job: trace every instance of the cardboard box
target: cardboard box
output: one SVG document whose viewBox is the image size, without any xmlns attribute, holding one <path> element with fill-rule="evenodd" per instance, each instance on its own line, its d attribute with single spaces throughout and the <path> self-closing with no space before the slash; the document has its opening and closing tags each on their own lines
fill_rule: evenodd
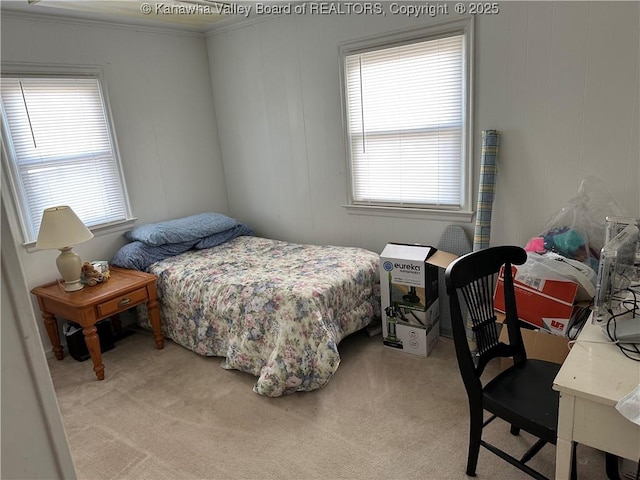
<svg viewBox="0 0 640 480">
<path fill-rule="evenodd" d="M 550 334 L 544 331 L 521 328 L 521 332 L 527 354 L 527 358 L 544 360 L 559 364 L 563 363 L 569 352 L 568 344 L 569 340 L 568 338 Z M 507 327 L 503 325 L 498 341 L 509 344 Z M 503 370 L 514 363 L 511 358 L 500 358 L 500 366 Z M 498 322 L 502 323 L 505 317 L 498 315 Z"/>
<path fill-rule="evenodd" d="M 575 304 L 576 294 L 579 286 L 574 282 L 536 278 L 526 284 L 516 279 L 517 267 L 511 266 L 514 277 L 514 286 L 518 315 L 521 320 L 536 327 L 556 335 L 565 336 L 572 323 L 572 319 L 583 311 L 584 307 Z M 504 267 L 500 272 L 494 297 L 494 305 L 496 310 L 504 313 L 505 306 L 503 289 L 504 275 Z"/>
<path fill-rule="evenodd" d="M 445 268 L 457 256 L 440 251 L 433 247 L 414 244 L 406 244 L 388 243 L 381 254 L 380 265 L 382 318 L 382 330 L 383 342 L 386 347 L 422 356 L 428 356 L 439 339 L 439 315 L 438 286 L 439 268 Z"/>
</svg>

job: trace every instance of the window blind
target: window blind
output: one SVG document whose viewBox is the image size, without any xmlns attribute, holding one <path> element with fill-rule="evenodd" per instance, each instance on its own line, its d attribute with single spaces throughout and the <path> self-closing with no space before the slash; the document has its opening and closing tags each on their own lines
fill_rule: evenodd
<svg viewBox="0 0 640 480">
<path fill-rule="evenodd" d="M 373 51 L 347 55 L 345 61 L 348 135 L 350 145 L 352 194 L 354 203 L 410 206 L 461 207 L 464 201 L 463 175 L 464 169 L 464 66 L 463 61 L 464 34 Z"/>
<path fill-rule="evenodd" d="M 128 212 L 118 162 L 115 155 L 98 78 L 42 77 L 3 77 L 1 89 L 2 105 L 12 147 L 12 171 L 17 190 L 22 202 L 26 241 L 33 241 L 37 238 L 43 209 L 57 205 L 69 205 L 86 225 L 90 227 L 126 219 Z"/>
</svg>

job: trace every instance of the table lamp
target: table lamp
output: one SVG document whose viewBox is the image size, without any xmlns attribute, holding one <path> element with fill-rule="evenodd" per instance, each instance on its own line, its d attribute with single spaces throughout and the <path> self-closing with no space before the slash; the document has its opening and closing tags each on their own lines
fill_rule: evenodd
<svg viewBox="0 0 640 480">
<path fill-rule="evenodd" d="M 73 246 L 93 238 L 92 234 L 69 206 L 56 206 L 44 210 L 36 244 L 36 248 L 47 249 L 59 249 L 61 253 L 56 260 L 57 267 L 64 281 L 64 290 L 70 292 L 79 290 L 84 287 L 81 281 L 82 260 L 78 254 L 72 251 Z"/>
</svg>

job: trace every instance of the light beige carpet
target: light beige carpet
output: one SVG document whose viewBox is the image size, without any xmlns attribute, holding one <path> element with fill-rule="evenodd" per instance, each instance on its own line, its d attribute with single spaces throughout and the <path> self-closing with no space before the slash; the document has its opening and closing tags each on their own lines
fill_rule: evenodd
<svg viewBox="0 0 640 480">
<path fill-rule="evenodd" d="M 67 356 L 63 361 L 49 360 L 49 364 L 79 479 L 464 479 L 468 433 L 467 400 L 457 368 L 452 340 L 442 337 L 431 355 L 425 358 L 383 348 L 380 335 L 371 338 L 359 332 L 340 343 L 341 366 L 325 388 L 280 398 L 266 398 L 252 392 L 253 376 L 220 368 L 221 358 L 203 358 L 167 340 L 164 350 L 156 350 L 150 333 L 141 331 L 118 342 L 116 348 L 104 354 L 106 380 L 96 381 L 90 361 L 78 362 Z M 477 472 L 477 479 L 522 479 L 530 478 L 486 450 L 481 448 Z M 604 453 L 582 446 L 578 447 L 579 479 L 604 479 Z M 510 436 L 507 424 L 496 422 L 486 429 L 486 438 L 518 454 L 533 442 L 527 435 Z M 530 465 L 553 478 L 555 446 L 546 445 Z"/>
</svg>

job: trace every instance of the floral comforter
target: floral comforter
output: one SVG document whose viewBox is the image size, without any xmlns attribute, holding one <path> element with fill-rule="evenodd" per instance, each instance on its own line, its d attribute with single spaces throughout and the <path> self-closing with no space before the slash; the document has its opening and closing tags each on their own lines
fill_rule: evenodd
<svg viewBox="0 0 640 480">
<path fill-rule="evenodd" d="M 259 377 L 253 390 L 260 394 L 275 397 L 299 391 L 309 391 L 323 387 L 337 370 L 340 360 L 337 345 L 346 336 L 364 327 L 380 313 L 378 254 L 359 248 L 294 244 L 257 237 L 241 236 L 219 246 L 199 251 L 193 250 L 153 264 L 147 269 L 158 276 L 158 295 L 164 334 L 177 343 L 202 355 L 225 357 L 224 368 L 241 370 Z M 145 310 L 141 308 L 139 318 L 140 325 L 150 328 Z"/>
</svg>

